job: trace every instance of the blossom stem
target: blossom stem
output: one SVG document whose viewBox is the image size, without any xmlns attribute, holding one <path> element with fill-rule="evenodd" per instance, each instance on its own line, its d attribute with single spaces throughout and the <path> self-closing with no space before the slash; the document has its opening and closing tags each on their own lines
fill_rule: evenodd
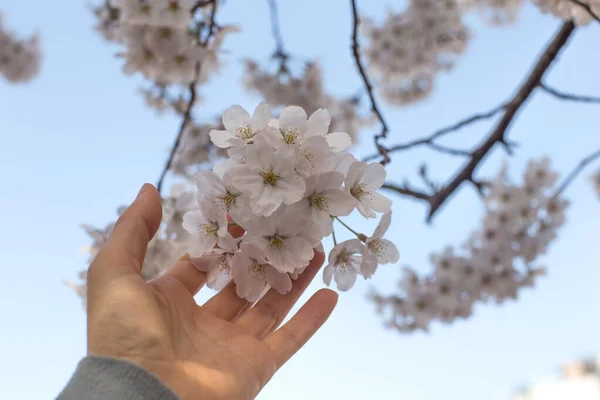
<svg viewBox="0 0 600 400">
<path fill-rule="evenodd" d="M 333 243 L 334 241 L 334 246 L 337 246 L 337 241 L 335 233 L 335 229 L 333 229 L 332 233 Z"/>
<path fill-rule="evenodd" d="M 362 241 L 365 241 L 362 239 L 366 237 L 366 236 L 357 232 L 350 227 L 340 219 L 337 217 L 333 217 L 338 221 L 347 229 L 355 235 Z"/>
</svg>

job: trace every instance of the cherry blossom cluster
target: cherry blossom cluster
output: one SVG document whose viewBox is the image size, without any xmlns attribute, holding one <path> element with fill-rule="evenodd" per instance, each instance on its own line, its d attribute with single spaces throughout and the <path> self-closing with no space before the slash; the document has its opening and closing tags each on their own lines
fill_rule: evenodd
<svg viewBox="0 0 600 400">
<path fill-rule="evenodd" d="M 568 0 L 531 0 L 538 6 L 542 12 L 554 15 L 564 20 L 573 20 L 576 25 L 586 25 L 595 19 L 593 17 L 587 9 L 572 1 Z M 581 0 L 581 3 L 588 5 L 596 15 L 600 15 L 600 0 Z"/>
<path fill-rule="evenodd" d="M 37 35 L 27 39 L 21 39 L 17 37 L 11 32 L 7 30 L 3 24 L 2 15 L 0 11 L 0 73 L 4 78 L 13 83 L 17 83 L 29 81 L 39 72 L 41 57 L 39 39 Z"/>
<path fill-rule="evenodd" d="M 520 11 L 525 3 L 524 0 L 460 0 L 460 4 L 464 11 L 472 10 L 476 10 L 483 18 L 487 22 L 494 25 L 504 25 L 514 23 L 517 18 Z"/>
<path fill-rule="evenodd" d="M 465 50 L 470 36 L 468 31 L 462 21 L 462 10 L 457 0 L 413 0 L 403 13 L 390 13 L 380 27 L 366 20 L 362 30 L 368 41 L 365 52 L 370 71 L 382 81 L 382 93 L 385 99 L 392 104 L 404 104 L 420 100 L 431 92 L 435 76 L 439 71 L 451 68 L 460 54 Z"/>
<path fill-rule="evenodd" d="M 357 100 L 352 98 L 344 99 L 327 94 L 324 87 L 321 68 L 316 62 L 307 63 L 299 76 L 295 76 L 287 69 L 272 72 L 261 68 L 256 62 L 247 59 L 244 83 L 248 90 L 257 92 L 270 104 L 281 107 L 290 104 L 295 104 L 311 113 L 321 108 L 327 109 L 332 117 L 330 129 L 336 131 L 347 132 L 354 140 L 359 130 L 372 124 L 374 120 L 372 115 L 364 116 L 359 112 Z"/>
<path fill-rule="evenodd" d="M 538 258 L 546 252 L 550 242 L 556 238 L 558 229 L 563 225 L 568 202 L 556 193 L 557 174 L 550 169 L 548 158 L 529 162 L 524 174 L 522 186 L 513 184 L 508 180 L 505 169 L 490 184 L 485 200 L 486 211 L 481 228 L 475 231 L 462 249 L 447 248 L 443 251 L 430 255 L 434 272 L 422 277 L 409 268 L 404 268 L 404 275 L 399 284 L 402 294 L 387 297 L 376 294 L 373 298 L 383 312 L 391 313 L 389 325 L 403 332 L 418 330 L 427 330 L 433 320 L 450 323 L 457 319 L 470 317 L 475 303 L 493 301 L 500 303 L 508 299 L 516 299 L 521 288 L 533 286 L 537 276 L 543 275 L 545 269 L 534 264 Z"/>
<path fill-rule="evenodd" d="M 142 268 L 142 278 L 147 281 L 160 275 L 175 263 L 175 262 L 185 251 L 191 238 L 189 234 L 182 228 L 183 215 L 196 205 L 196 191 L 187 189 L 184 185 L 177 184 L 172 187 L 170 195 L 163 200 L 163 217 L 159 230 L 149 243 Z M 91 244 L 82 249 L 89 254 L 90 263 L 106 244 L 116 222 L 114 221 L 102 228 L 95 228 L 89 225 L 82 225 L 84 230 L 92 240 Z M 66 281 L 67 285 L 74 289 L 77 294 L 85 300 L 86 294 L 86 270 L 82 270 L 78 276 L 79 281 Z M 117 212 L 119 216 L 125 211 L 126 207 L 120 207 Z"/>
<path fill-rule="evenodd" d="M 347 227 L 339 218 L 348 215 L 355 209 L 366 218 L 376 218 L 376 212 L 384 214 L 375 233 L 370 237 L 352 231 L 358 237 L 336 245 L 329 255 L 329 262 L 324 271 L 324 282 L 330 284 L 333 278 L 340 290 L 350 290 L 359 275 L 368 278 L 374 273 L 378 265 L 398 261 L 398 252 L 395 246 L 383 236 L 391 221 L 390 200 L 378 193 L 387 173 L 379 163 L 362 163 L 345 151 L 351 144 L 350 136 L 344 132 L 329 132 L 331 117 L 325 109 L 317 109 L 309 117 L 303 108 L 294 105 L 284 108 L 277 119 L 272 119 L 272 109 L 267 103 L 259 103 L 252 116 L 238 104 L 228 108 L 222 118 L 224 129 L 211 131 L 209 135 L 214 145 L 227 151 L 228 157 L 216 164 L 212 171 L 200 171 L 194 178 L 198 191 L 197 206 L 183 216 L 183 228 L 192 236 L 187 249 L 196 267 L 208 273 L 207 286 L 220 290 L 233 279 L 238 296 L 254 302 L 270 287 L 283 294 L 291 290 L 292 280 L 304 271 L 324 237 L 334 233 L 334 219 Z M 235 238 L 228 230 L 233 225 L 243 228 L 244 236 Z"/>
<path fill-rule="evenodd" d="M 204 19 L 209 18 L 207 9 L 199 8 L 192 14 L 195 0 L 111 0 L 96 9 L 95 13 L 99 20 L 97 28 L 107 40 L 120 43 L 125 48 L 117 55 L 125 60 L 124 71 L 128 74 L 140 73 L 146 78 L 161 85 L 177 84 L 188 85 L 192 82 L 203 83 L 211 73 L 219 68 L 217 53 L 226 35 L 236 29 L 231 27 L 219 29 L 211 24 L 210 30 L 216 30 L 215 38 L 209 43 L 202 43 L 201 30 L 210 24 Z"/>
</svg>

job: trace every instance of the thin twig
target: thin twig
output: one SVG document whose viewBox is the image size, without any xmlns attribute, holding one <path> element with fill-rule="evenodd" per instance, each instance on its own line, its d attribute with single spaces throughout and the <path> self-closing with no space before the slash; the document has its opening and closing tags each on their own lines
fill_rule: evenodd
<svg viewBox="0 0 600 400">
<path fill-rule="evenodd" d="M 167 173 L 170 169 L 175 155 L 178 149 L 184 132 L 191 120 L 191 113 L 196 97 L 196 78 L 189 86 L 190 98 L 177 134 L 173 144 L 168 158 L 162 171 L 159 179 L 156 186 L 159 193 L 161 193 L 162 186 Z"/>
<path fill-rule="evenodd" d="M 577 177 L 583 170 L 587 165 L 600 158 L 600 150 L 596 150 L 596 151 L 581 160 L 560 185 L 555 193 L 553 197 L 558 197 Z"/>
<path fill-rule="evenodd" d="M 600 22 L 600 16 L 597 15 L 592 9 L 590 5 L 582 2 L 583 1 L 577 0 L 569 0 L 573 3 L 585 9 L 589 14 L 592 18 L 598 22 Z"/>
<path fill-rule="evenodd" d="M 423 192 L 415 190 L 410 188 L 406 185 L 402 186 L 392 183 L 388 182 L 383 185 L 381 188 L 394 191 L 400 194 L 415 198 L 430 203 L 432 196 Z"/>
<path fill-rule="evenodd" d="M 373 87 L 364 67 L 362 62 L 358 40 L 358 28 L 360 22 L 357 9 L 356 0 L 351 0 L 352 18 L 353 23 L 352 34 L 352 51 L 356 66 L 362 79 L 370 101 L 372 110 L 381 124 L 381 132 L 373 137 L 378 152 L 383 158 L 381 164 L 386 165 L 390 160 L 388 153 L 388 149 L 379 143 L 380 139 L 386 138 L 389 130 L 388 126 L 378 106 L 378 104 L 373 93 Z"/>
<path fill-rule="evenodd" d="M 600 97 L 596 97 L 580 95 L 576 95 L 562 92 L 550 87 L 542 82 L 540 84 L 540 88 L 549 94 L 557 98 L 562 100 L 579 102 L 590 103 L 596 103 L 596 104 L 600 103 Z"/>
<path fill-rule="evenodd" d="M 428 136 L 405 143 L 393 146 L 388 149 L 388 153 L 406 150 L 411 148 L 425 145 L 431 147 L 435 150 L 440 151 L 441 146 L 434 143 L 435 140 L 451 132 L 457 131 L 466 126 L 475 122 L 491 118 L 506 108 L 506 104 L 501 104 L 493 109 L 484 113 L 476 114 L 459 121 L 452 125 L 438 130 Z M 374 154 L 364 158 L 364 161 L 369 161 L 378 158 L 380 154 Z M 454 155 L 465 155 L 460 151 L 457 153 L 450 153 Z"/>
<path fill-rule="evenodd" d="M 189 100 L 180 125 L 178 132 L 171 148 L 169 156 L 163 168 L 156 186 L 159 193 L 160 193 L 167 173 L 171 167 L 176 153 L 180 145 L 183 134 L 186 128 L 192 120 L 192 110 L 197 96 L 196 91 L 196 86 L 201 74 L 201 61 L 195 65 L 195 76 L 188 88 L 189 94 Z M 208 28 L 208 31 L 203 41 L 200 41 L 199 46 L 203 47 L 207 47 L 210 40 L 216 31 L 216 14 L 218 6 L 218 0 L 210 0 L 208 4 L 212 4 L 212 6 Z"/>
<path fill-rule="evenodd" d="M 276 45 L 277 53 L 285 53 L 284 48 L 284 43 L 281 32 L 278 11 L 278 6 L 276 0 L 267 0 L 269 10 L 271 29 L 271 33 Z"/>
</svg>

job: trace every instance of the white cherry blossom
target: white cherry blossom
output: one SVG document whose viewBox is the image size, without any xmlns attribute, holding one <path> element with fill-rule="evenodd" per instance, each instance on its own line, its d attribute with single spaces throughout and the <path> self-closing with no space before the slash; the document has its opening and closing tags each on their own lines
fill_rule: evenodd
<svg viewBox="0 0 600 400">
<path fill-rule="evenodd" d="M 241 251 L 237 253 L 233 257 L 231 273 L 236 284 L 236 291 L 238 296 L 252 302 L 256 302 L 269 286 L 276 290 L 279 294 L 285 294 L 291 290 L 292 285 L 290 276 L 286 273 L 281 273 L 266 261 L 266 255 L 264 251 L 253 245 L 245 243 L 242 243 L 240 247 Z"/>
<path fill-rule="evenodd" d="M 258 216 L 269 216 L 283 204 L 292 204 L 301 199 L 305 190 L 305 183 L 295 170 L 293 163 L 274 150 L 269 144 L 262 140 L 257 140 L 246 149 L 246 164 L 229 169 L 235 186 L 240 190 L 249 194 L 252 211 Z"/>
<path fill-rule="evenodd" d="M 377 192 L 381 187 L 385 181 L 386 173 L 384 167 L 378 163 L 368 163 L 358 161 L 351 164 L 345 179 L 345 188 L 357 201 L 357 210 L 366 218 L 376 218 L 375 212 L 379 212 L 384 213 L 390 210 L 391 201 L 381 194 Z"/>
<path fill-rule="evenodd" d="M 243 108 L 238 105 L 234 105 L 225 110 L 222 120 L 225 130 L 214 130 L 210 132 L 210 137 L 212 141 L 216 146 L 221 148 L 236 147 L 242 147 L 254 140 L 255 136 L 263 130 L 267 125 L 271 117 L 271 108 L 267 103 L 261 102 L 256 108 L 252 116 Z"/>
<path fill-rule="evenodd" d="M 231 281 L 232 277 L 231 269 L 234 256 L 238 250 L 237 240 L 229 235 L 223 238 L 220 242 L 220 247 L 216 247 L 200 257 L 192 259 L 193 265 L 200 271 L 207 273 L 207 286 L 215 290 L 222 290 Z"/>
<path fill-rule="evenodd" d="M 370 278 L 375 272 L 378 264 L 396 263 L 399 259 L 399 252 L 395 245 L 389 240 L 383 238 L 391 223 L 391 212 L 387 212 L 382 217 L 372 236 L 368 237 L 365 243 L 366 245 L 363 250 L 363 264 L 361 267 L 361 273 L 366 278 Z"/>
<path fill-rule="evenodd" d="M 329 286 L 333 277 L 337 285 L 338 290 L 346 291 L 353 287 L 356 281 L 357 275 L 360 271 L 363 260 L 363 252 L 364 244 L 358 239 L 352 239 L 343 242 L 334 247 L 329 254 L 328 259 L 328 263 L 323 272 L 323 279 L 325 284 Z"/>
<path fill-rule="evenodd" d="M 293 211 L 303 215 L 308 215 L 313 223 L 317 224 L 323 236 L 327 236 L 331 234 L 333 229 L 333 222 L 331 216 L 346 216 L 350 214 L 355 207 L 357 201 L 349 193 L 341 188 L 344 178 L 342 173 L 334 171 L 330 171 L 319 175 L 311 176 L 305 179 L 306 189 L 303 198 L 289 208 Z"/>
<path fill-rule="evenodd" d="M 228 229 L 228 223 L 226 213 L 218 207 L 216 203 L 207 199 L 202 199 L 198 202 L 199 208 L 188 211 L 183 218 L 183 228 L 193 237 L 188 251 L 191 257 L 199 257 L 211 250 L 217 245 L 221 246 L 225 237 L 229 236 Z"/>
<path fill-rule="evenodd" d="M 244 239 L 244 243 L 250 243 L 265 251 L 267 259 L 272 266 L 281 272 L 292 273 L 296 270 L 307 266 L 314 255 L 313 243 L 318 242 L 321 237 L 315 237 L 311 231 L 309 221 L 306 216 L 284 207 L 269 217 L 256 218 L 248 224 L 248 234 Z"/>
</svg>

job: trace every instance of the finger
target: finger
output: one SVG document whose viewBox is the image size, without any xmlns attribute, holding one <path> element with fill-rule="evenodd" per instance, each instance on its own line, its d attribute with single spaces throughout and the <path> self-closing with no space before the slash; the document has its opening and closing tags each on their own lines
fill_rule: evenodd
<svg viewBox="0 0 600 400">
<path fill-rule="evenodd" d="M 202 287 L 206 281 L 206 273 L 195 267 L 192 262 L 188 254 L 186 252 L 176 263 L 176 264 L 161 275 L 149 281 L 149 284 L 157 284 L 159 285 L 167 279 L 174 279 L 180 282 L 193 297 Z"/>
<path fill-rule="evenodd" d="M 90 267 L 88 275 L 88 283 L 93 285 L 96 278 L 109 279 L 122 275 L 135 274 L 140 274 L 148 244 L 160 225 L 162 216 L 162 208 L 160 196 L 154 186 L 145 183 L 140 190 L 135 200 L 117 221 L 107 242 Z"/>
<path fill-rule="evenodd" d="M 306 289 L 324 262 L 325 257 L 322 252 L 315 251 L 314 256 L 310 263 L 302 274 L 300 274 L 297 280 L 293 281 L 291 291 L 284 295 L 279 294 L 276 290 L 272 289 L 253 307 L 240 316 L 236 322 L 246 330 L 255 335 L 257 338 L 262 339 L 277 328 Z"/>
<path fill-rule="evenodd" d="M 276 362 L 278 369 L 291 357 L 316 333 L 329 317 L 337 303 L 338 298 L 338 294 L 328 289 L 322 289 L 315 293 L 290 320 L 279 329 L 268 336 L 263 341 L 271 350 Z"/>
<path fill-rule="evenodd" d="M 238 315 L 250 306 L 250 303 L 237 295 L 235 283 L 232 281 L 229 285 L 207 301 L 202 307 L 209 310 L 220 318 L 227 321 L 234 321 Z"/>
</svg>

